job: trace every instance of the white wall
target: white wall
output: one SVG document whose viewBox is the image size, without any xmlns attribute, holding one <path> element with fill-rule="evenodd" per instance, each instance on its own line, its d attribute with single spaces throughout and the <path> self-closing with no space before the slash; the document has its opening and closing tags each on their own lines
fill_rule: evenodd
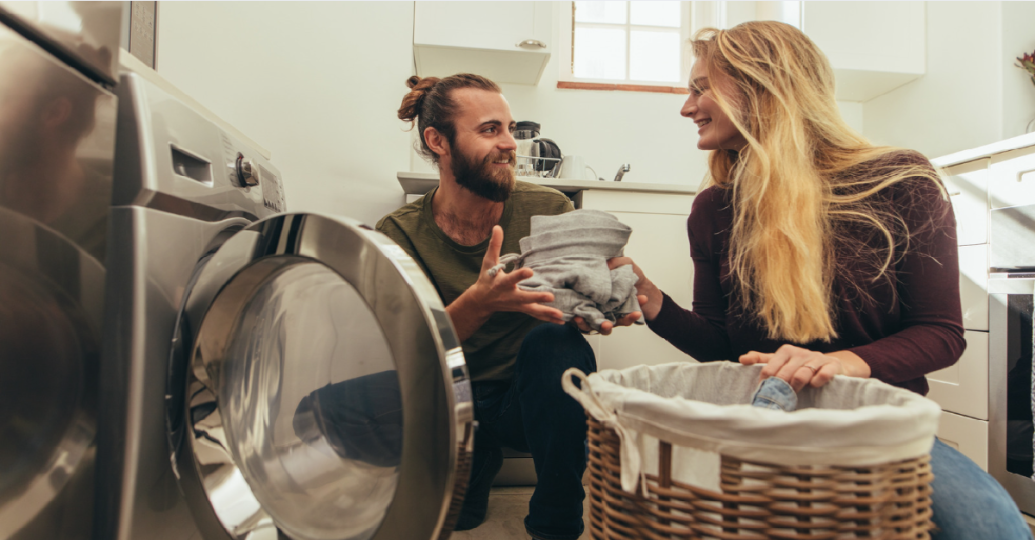
<svg viewBox="0 0 1035 540">
<path fill-rule="evenodd" d="M 581 155 L 600 177 L 611 181 L 622 164 L 629 163 L 632 169 L 624 175 L 623 182 L 671 183 L 698 186 L 707 174 L 707 152 L 697 150 L 697 129 L 693 122 L 680 116 L 679 112 L 687 95 L 637 92 L 557 89 L 560 55 L 554 53 L 537 86 L 508 84 L 502 86 L 516 120 L 533 120 L 542 124 L 542 136 L 554 140 L 565 154 Z M 838 103 L 848 124 L 861 132 L 863 128 L 862 107 L 856 103 Z M 554 20 L 554 43 L 562 44 L 561 34 L 572 29 L 559 27 L 560 9 L 570 9 L 570 3 L 557 2 Z M 414 171 L 433 171 L 415 153 L 411 160 Z"/>
<path fill-rule="evenodd" d="M 542 125 L 541 136 L 555 141 L 565 155 L 581 155 L 599 176 L 611 181 L 622 164 L 629 163 L 632 169 L 624 175 L 623 181 L 699 185 L 706 171 L 706 153 L 696 149 L 697 130 L 692 121 L 683 118 L 678 114 L 686 95 L 653 93 L 557 89 L 560 55 L 557 51 L 562 43 L 561 33 L 566 31 L 570 36 L 571 28 L 562 29 L 558 23 L 561 9 L 572 9 L 569 2 L 556 2 L 553 19 L 554 51 L 538 85 L 501 84 L 504 95 L 508 100 L 515 120 L 534 120 Z M 430 171 L 435 170 L 414 154 L 411 161 L 415 171 Z"/>
<path fill-rule="evenodd" d="M 925 76 L 863 105 L 864 134 L 875 143 L 913 148 L 932 158 L 1023 134 L 1027 123 L 1035 117 L 1035 88 L 1022 70 L 1013 66 L 1014 58 L 1035 48 L 1035 33 L 1031 32 L 1030 21 L 1035 20 L 1035 2 L 927 2 L 927 63 Z"/>
<path fill-rule="evenodd" d="M 1021 57 L 1024 52 L 1031 54 L 1035 46 L 1035 34 L 1031 24 L 1035 19 L 1035 2 L 1009 2 L 1001 2 L 1002 18 L 1001 43 L 1003 48 L 997 59 L 1002 70 L 1002 138 L 1007 138 L 1023 134 L 1029 122 L 1035 120 L 1035 87 L 1026 71 L 1014 66 L 1017 57 Z"/>
<path fill-rule="evenodd" d="M 404 80 L 413 73 L 412 46 L 413 4 L 409 2 L 345 2 L 341 3 L 275 2 L 163 2 L 159 3 L 156 71 L 273 153 L 273 161 L 283 174 L 289 210 L 343 214 L 371 224 L 403 203 L 404 198 L 395 176 L 399 170 L 434 170 L 412 152 L 413 135 L 394 115 L 406 90 Z M 706 173 L 706 153 L 696 149 L 697 134 L 694 124 L 678 115 L 684 95 L 556 89 L 559 55 L 553 56 L 538 86 L 502 85 L 517 120 L 535 120 L 543 124 L 543 135 L 556 141 L 565 153 L 582 155 L 601 177 L 611 180 L 622 163 L 632 164 L 623 181 L 699 185 Z M 851 125 L 862 131 L 863 116 L 860 104 L 842 103 L 842 110 Z M 560 29 L 554 16 L 554 36 L 567 29 Z"/>
<path fill-rule="evenodd" d="M 337 213 L 371 223 L 401 205 L 403 195 L 395 176 L 397 171 L 409 169 L 409 136 L 394 115 L 406 90 L 404 80 L 412 74 L 412 2 L 159 2 L 156 70 L 164 77 L 272 152 L 273 161 L 284 177 L 288 209 Z"/>
</svg>

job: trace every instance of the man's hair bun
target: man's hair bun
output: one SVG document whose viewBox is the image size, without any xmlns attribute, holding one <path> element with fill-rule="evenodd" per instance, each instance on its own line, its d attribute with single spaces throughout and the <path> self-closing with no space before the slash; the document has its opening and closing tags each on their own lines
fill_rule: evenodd
<svg viewBox="0 0 1035 540">
<path fill-rule="evenodd" d="M 414 123 L 420 114 L 424 99 L 430 89 L 436 85 L 440 79 L 435 77 L 428 77 L 422 78 L 415 75 L 410 77 L 406 81 L 406 86 L 412 90 L 403 98 L 401 106 L 398 111 L 398 119 Z"/>
</svg>

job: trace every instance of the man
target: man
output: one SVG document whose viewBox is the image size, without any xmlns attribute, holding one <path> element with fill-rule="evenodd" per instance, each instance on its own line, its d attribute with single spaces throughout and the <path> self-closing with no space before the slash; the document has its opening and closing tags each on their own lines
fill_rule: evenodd
<svg viewBox="0 0 1035 540">
<path fill-rule="evenodd" d="M 376 228 L 393 239 L 419 264 L 440 293 L 461 342 L 474 385 L 476 418 L 479 422 L 470 482 L 457 530 L 473 529 L 484 521 L 491 484 L 502 464 L 501 445 L 532 453 L 538 480 L 524 525 L 532 538 L 562 540 L 578 538 L 583 531 L 581 478 L 585 468 L 585 417 L 581 406 L 561 390 L 561 374 L 571 366 L 588 373 L 597 370 L 592 350 L 575 326 L 563 325 L 561 311 L 541 304 L 553 301 L 553 294 L 521 291 L 516 285 L 534 274 L 528 268 L 489 275 L 502 252 L 519 253 L 518 239 L 528 236 L 532 215 L 555 215 L 573 210 L 570 201 L 556 190 L 514 180 L 516 142 L 511 133 L 515 126 L 508 104 L 496 83 L 477 75 L 461 74 L 442 79 L 411 77 L 406 83 L 411 89 L 399 110 L 398 118 L 418 124 L 421 154 L 438 165 L 441 180 L 437 189 L 381 219 Z M 616 323 L 625 326 L 640 317 L 634 312 Z M 600 332 L 609 333 L 612 326 L 607 322 Z"/>
</svg>

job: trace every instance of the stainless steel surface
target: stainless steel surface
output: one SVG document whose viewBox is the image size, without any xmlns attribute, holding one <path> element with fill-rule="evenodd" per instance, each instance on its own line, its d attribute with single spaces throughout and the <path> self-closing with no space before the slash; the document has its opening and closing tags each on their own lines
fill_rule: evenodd
<svg viewBox="0 0 1035 540">
<path fill-rule="evenodd" d="M 114 128 L 115 98 L 19 34 L 0 23 L 0 277 L 0 417 L 0 539 L 74 539 L 90 537 L 93 491 L 97 381 L 104 293 L 107 214 L 110 202 Z"/>
<path fill-rule="evenodd" d="M 144 206 L 194 218 L 215 222 L 235 215 L 251 220 L 285 210 L 283 188 L 274 167 L 257 152 L 220 128 L 154 84 L 134 73 L 123 74 L 119 87 L 120 103 L 118 156 L 121 170 L 114 190 L 113 201 L 116 206 L 131 205 Z M 201 181 L 178 173 L 174 160 L 174 148 L 211 165 L 210 181 Z M 239 154 L 268 173 L 260 175 L 258 186 L 241 186 L 237 166 Z"/>
<path fill-rule="evenodd" d="M 0 24 L 0 205 L 21 213 L 59 232 L 94 256 L 99 261 L 104 261 L 108 206 L 111 200 L 112 168 L 115 137 L 116 97 L 89 81 L 19 35 Z"/>
<path fill-rule="evenodd" d="M 539 40 L 530 39 L 519 42 L 514 46 L 522 48 L 539 49 L 545 48 L 548 46 L 546 44 Z"/>
<path fill-rule="evenodd" d="M 0 463 L 0 539 L 40 538 L 57 539 L 89 538 L 93 490 L 93 462 L 96 413 L 96 387 L 103 303 L 104 269 L 96 259 L 53 230 L 28 217 L 0 207 L 0 333 Z"/>
<path fill-rule="evenodd" d="M 472 412 L 466 369 L 458 343 L 435 291 L 414 262 L 388 238 L 349 220 L 311 215 L 271 215 L 284 206 L 277 172 L 267 161 L 147 81 L 128 74 L 120 85 L 121 106 L 110 272 L 98 467 L 107 498 L 99 504 L 97 538 L 127 540 L 250 539 L 404 539 L 434 538 L 444 525 L 457 477 L 456 467 L 460 444 L 470 451 Z M 370 396 L 366 377 L 375 377 L 388 391 L 377 393 L 382 406 L 402 411 L 402 423 L 367 424 L 401 431 L 401 441 L 388 437 L 378 452 L 365 452 L 339 423 L 328 421 L 343 394 L 346 405 L 369 404 L 356 396 Z M 241 186 L 235 159 L 239 152 L 250 161 L 258 186 Z"/>
<path fill-rule="evenodd" d="M 113 85 L 117 80 L 117 66 L 123 3 L 114 1 L 79 2 L 75 1 L 0 1 L 0 21 L 16 26 L 22 32 L 51 52 L 96 80 Z"/>
<path fill-rule="evenodd" d="M 239 152 L 250 155 L 251 149 L 137 75 L 128 74 L 119 82 L 119 121 L 109 263 L 107 307 L 99 409 L 97 476 L 98 487 L 96 539 L 184 540 L 201 538 L 195 520 L 186 504 L 171 463 L 165 419 L 169 356 L 182 299 L 200 260 L 234 232 L 284 207 L 276 169 L 261 158 L 255 161 L 265 166 L 270 180 L 252 188 L 238 188 L 235 161 Z M 274 200 L 267 201 L 267 189 Z"/>
<path fill-rule="evenodd" d="M 140 206 L 125 206 L 112 209 L 112 229 L 107 288 L 109 300 L 106 306 L 104 353 L 102 363 L 98 434 L 97 473 L 98 492 L 97 527 L 94 538 L 113 540 L 201 540 L 199 526 L 188 507 L 171 462 L 166 420 L 166 396 L 169 386 L 169 359 L 175 352 L 177 321 L 184 295 L 201 260 L 223 241 L 252 221 L 237 217 L 211 222 Z M 260 209 L 249 208 L 248 214 Z"/>
<path fill-rule="evenodd" d="M 1007 469 L 1008 441 L 1008 375 L 1010 368 L 1010 349 L 1011 333 L 1018 333 L 1017 322 L 1010 319 L 1008 305 L 1010 296 L 1035 294 L 1035 274 L 993 274 L 989 281 L 989 385 L 989 439 L 988 472 L 1010 492 L 1021 511 L 1035 515 L 1035 482 L 1032 478 L 1011 472 Z M 1032 347 L 1030 340 L 1026 345 Z"/>
<path fill-rule="evenodd" d="M 629 172 L 631 168 L 629 164 L 623 164 L 619 169 L 614 179 L 615 182 L 620 182 L 622 179 L 625 173 Z"/>
</svg>

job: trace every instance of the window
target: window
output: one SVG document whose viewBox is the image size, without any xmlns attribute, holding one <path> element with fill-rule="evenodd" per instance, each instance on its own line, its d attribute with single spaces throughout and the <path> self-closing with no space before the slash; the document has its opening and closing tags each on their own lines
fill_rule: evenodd
<svg viewBox="0 0 1035 540">
<path fill-rule="evenodd" d="M 571 41 L 559 44 L 560 68 L 558 87 L 656 91 L 685 93 L 692 59 L 689 40 L 696 30 L 706 27 L 728 28 L 749 20 L 780 20 L 801 29 L 803 16 L 802 2 L 796 1 L 761 1 L 755 2 L 703 1 L 689 2 L 636 0 L 632 1 L 577 1 L 560 5 L 560 28 L 571 28 L 570 33 L 562 32 L 560 37 Z"/>
<path fill-rule="evenodd" d="M 569 61 L 562 64 L 571 71 L 561 74 L 561 81 L 673 86 L 683 86 L 689 73 L 689 2 L 659 1 L 575 1 L 571 13 L 572 41 Z"/>
</svg>

